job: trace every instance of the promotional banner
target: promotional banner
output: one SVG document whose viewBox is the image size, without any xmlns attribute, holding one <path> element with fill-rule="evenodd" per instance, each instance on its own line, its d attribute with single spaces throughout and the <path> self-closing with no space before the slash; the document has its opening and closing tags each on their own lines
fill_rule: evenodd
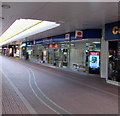
<svg viewBox="0 0 120 116">
<path fill-rule="evenodd" d="M 101 67 L 99 66 L 100 62 L 99 64 L 100 54 L 100 52 L 90 52 L 90 58 L 89 56 L 90 60 L 89 59 L 90 63 L 90 68 L 96 68 L 94 69 Z"/>
</svg>

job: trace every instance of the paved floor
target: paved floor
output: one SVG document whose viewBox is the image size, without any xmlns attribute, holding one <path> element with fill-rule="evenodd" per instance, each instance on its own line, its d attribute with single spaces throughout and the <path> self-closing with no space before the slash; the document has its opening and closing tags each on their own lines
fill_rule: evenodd
<svg viewBox="0 0 120 116">
<path fill-rule="evenodd" d="M 0 56 L 0 58 L 2 65 L 0 71 L 2 74 L 2 113 L 5 114 L 117 114 L 118 112 L 118 87 L 113 85 L 107 84 L 104 79 L 100 79 L 98 76 L 88 75 L 83 73 L 79 74 L 74 72 L 66 71 L 54 68 L 47 67 L 42 65 L 29 62 L 17 59 Z"/>
</svg>

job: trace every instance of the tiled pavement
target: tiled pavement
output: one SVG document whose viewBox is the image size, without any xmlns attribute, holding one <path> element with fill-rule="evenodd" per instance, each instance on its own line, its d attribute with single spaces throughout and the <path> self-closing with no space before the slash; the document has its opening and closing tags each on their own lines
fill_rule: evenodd
<svg viewBox="0 0 120 116">
<path fill-rule="evenodd" d="M 81 113 L 79 112 L 86 113 L 92 112 L 97 113 L 101 113 L 99 112 L 107 113 L 110 109 L 110 112 L 117 112 L 117 109 L 114 109 L 117 107 L 117 103 L 115 103 L 119 100 L 117 99 L 116 95 L 118 95 L 118 88 L 115 86 L 106 83 L 105 80 L 88 75 L 82 74 L 81 76 L 80 74 L 68 71 L 67 72 L 63 70 L 52 68 L 37 64 L 28 62 L 21 60 L 10 59 L 6 58 L 4 63 L 3 63 L 7 69 L 6 70 L 6 71 L 10 71 L 16 75 L 15 77 L 13 76 L 12 78 L 10 77 L 13 81 L 12 81 L 17 88 L 19 88 L 20 91 L 28 101 L 38 114 L 52 114 L 56 112 L 53 112 L 41 103 L 32 92 L 28 86 L 28 78 L 25 73 L 24 71 L 26 71 L 22 68 L 24 64 L 25 65 L 32 69 L 36 77 L 38 87 L 42 89 L 46 95 L 58 104 L 64 107 L 68 110 L 73 112 L 74 113 Z M 3 105 L 3 114 L 30 114 L 30 112 L 19 96 L 8 81 L 3 74 L 3 101 L 2 99 Z M 19 62 L 23 64 L 23 65 L 20 65 L 14 62 Z M 8 72 L 6 72 L 9 76 L 10 76 Z M 104 111 L 104 109 L 108 110 L 108 111 Z M 112 105 L 114 106 L 112 109 Z M 13 64 L 14 66 L 11 65 Z M 21 72 L 23 73 L 18 73 Z M 92 96 L 93 98 L 90 97 Z M 84 103 L 86 102 L 87 104 Z M 108 106 L 103 106 L 106 105 Z M 95 108 L 97 109 L 92 109 Z"/>
<path fill-rule="evenodd" d="M 5 114 L 30 114 L 30 113 L 22 101 L 13 88 L 8 81 L 4 76 L 3 74 L 2 81 L 2 113 Z"/>
</svg>

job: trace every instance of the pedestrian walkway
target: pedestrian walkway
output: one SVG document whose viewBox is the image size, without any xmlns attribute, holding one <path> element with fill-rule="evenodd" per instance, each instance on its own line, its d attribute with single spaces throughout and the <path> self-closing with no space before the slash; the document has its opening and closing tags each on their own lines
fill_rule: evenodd
<svg viewBox="0 0 120 116">
<path fill-rule="evenodd" d="M 5 77 L 6 76 L 2 75 L 2 113 L 5 114 L 30 114 L 30 113 L 20 98 L 13 88 Z"/>
<path fill-rule="evenodd" d="M 7 79 L 4 74 L 3 77 L 3 113 L 6 114 L 31 114 L 31 111 L 35 110 L 34 111 L 39 114 L 54 114 L 63 112 L 63 111 L 74 114 L 113 114 L 111 113 L 116 114 L 118 113 L 118 88 L 115 86 L 106 83 L 103 79 L 95 77 L 89 75 L 79 74 L 75 72 L 68 71 L 59 69 L 60 68 L 53 68 L 35 63 L 9 57 L 10 58 L 6 57 L 3 56 L 3 63 L 2 61 L 4 72 L 3 70 L 3 74 L 5 72 L 7 76 Z M 20 93 L 22 93 L 23 97 L 21 97 Z M 24 99 L 29 102 L 24 102 L 22 101 L 26 101 Z"/>
</svg>

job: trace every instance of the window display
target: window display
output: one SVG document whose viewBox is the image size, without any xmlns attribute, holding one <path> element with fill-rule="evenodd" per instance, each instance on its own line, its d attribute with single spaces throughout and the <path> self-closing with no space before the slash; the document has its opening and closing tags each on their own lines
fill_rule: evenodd
<svg viewBox="0 0 120 116">
<path fill-rule="evenodd" d="M 120 82 L 120 59 L 119 55 L 120 41 L 110 41 L 109 44 L 109 55 L 108 70 L 108 80 L 110 80 Z"/>
</svg>

